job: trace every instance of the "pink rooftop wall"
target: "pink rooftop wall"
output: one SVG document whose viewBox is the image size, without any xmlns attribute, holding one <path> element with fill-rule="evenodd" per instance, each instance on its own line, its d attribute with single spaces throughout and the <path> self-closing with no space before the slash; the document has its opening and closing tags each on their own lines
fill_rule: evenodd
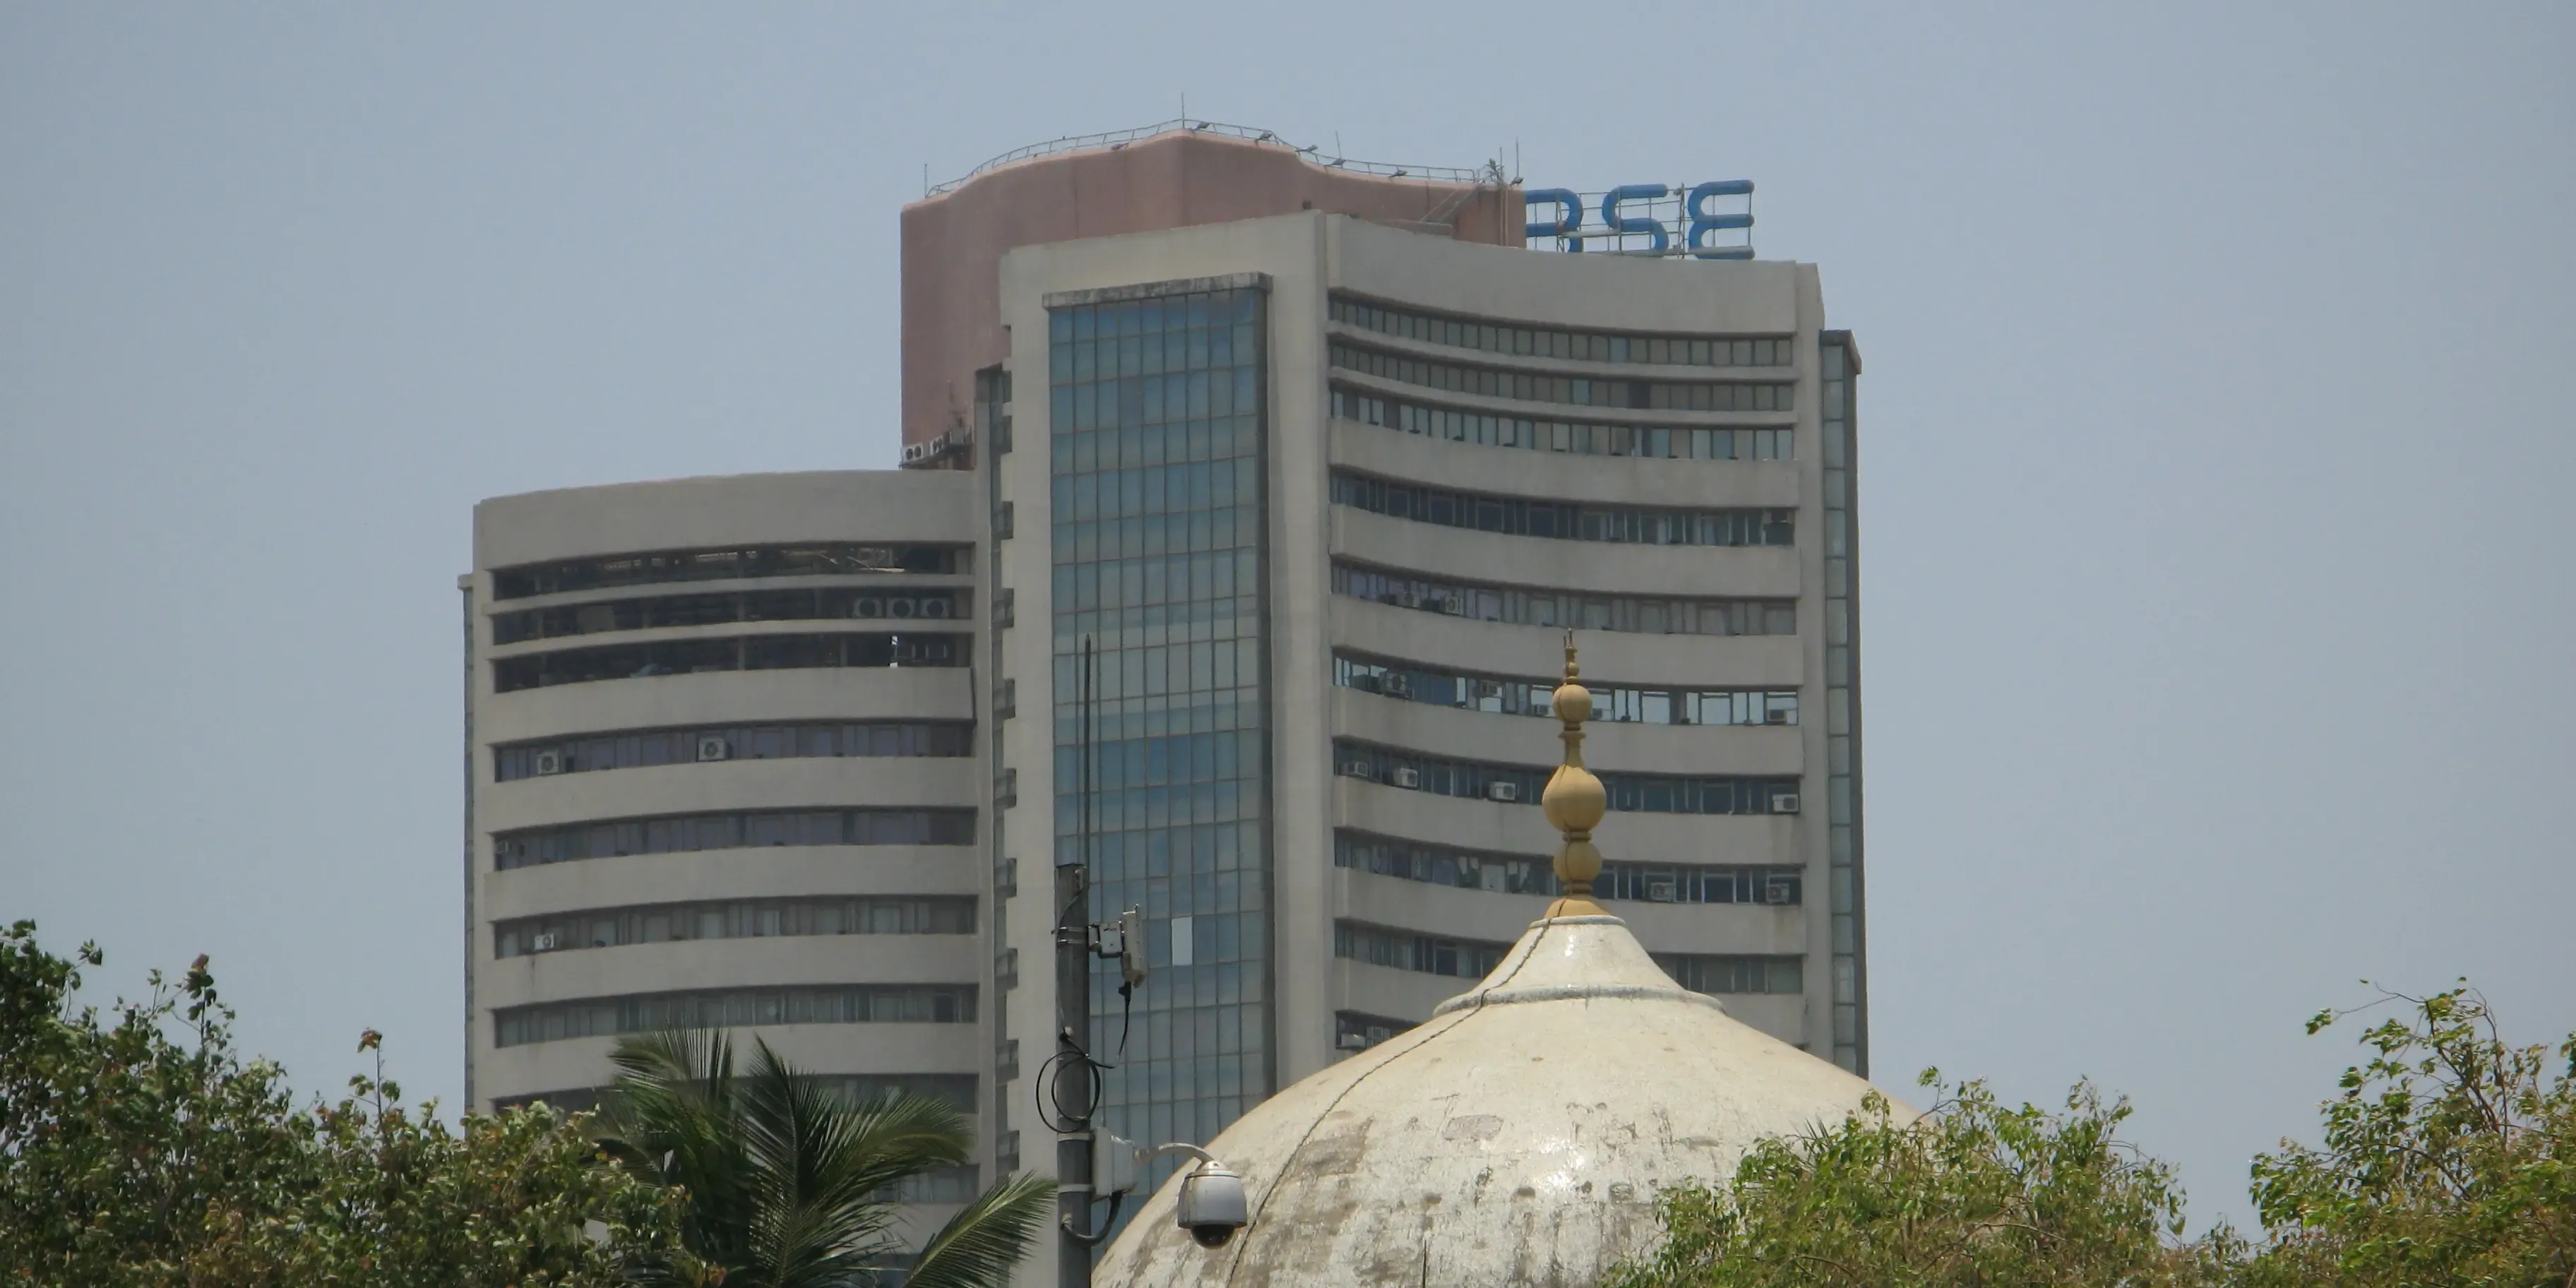
<svg viewBox="0 0 2576 1288">
<path fill-rule="evenodd" d="M 1471 190 L 1467 185 L 1357 174 L 1313 164 L 1287 148 L 1198 132 L 1174 132 L 1129 144 L 1118 150 L 1093 149 L 1019 161 L 976 177 L 946 193 L 908 205 L 901 211 L 903 442 L 918 443 L 971 421 L 974 371 L 1006 361 L 1009 345 L 999 318 L 998 267 L 1004 253 L 1017 246 L 1228 222 L 1313 209 L 1411 228 L 1465 192 L 1469 195 L 1444 218 L 1456 240 L 1519 246 L 1525 213 L 1518 188 Z"/>
</svg>

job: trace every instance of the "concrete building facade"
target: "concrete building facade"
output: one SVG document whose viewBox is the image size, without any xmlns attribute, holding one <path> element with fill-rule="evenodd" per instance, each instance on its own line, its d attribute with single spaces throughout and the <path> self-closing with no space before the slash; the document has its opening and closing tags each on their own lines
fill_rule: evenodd
<svg viewBox="0 0 2576 1288">
<path fill-rule="evenodd" d="M 1556 891 L 1538 795 L 1559 753 L 1546 705 L 1575 630 L 1596 712 L 1587 751 L 1617 817 L 1597 890 L 1672 978 L 1764 1032 L 1865 1076 L 1868 1065 L 1857 601 L 1856 346 L 1828 324 L 1813 265 L 1525 251 L 1516 185 L 1345 173 L 1276 144 L 1184 130 L 1003 165 L 905 210 L 904 471 L 676 481 L 499 499 L 479 508 L 468 619 L 470 1097 L 479 1105 L 600 1085 L 609 1026 L 681 1015 L 758 1031 L 822 1073 L 974 1097 L 989 1177 L 1053 1158 L 1033 1081 L 1053 1047 L 1052 867 L 1088 862 L 1095 920 L 1140 909 L 1152 977 L 1128 1000 L 1107 963 L 1092 978 L 1093 1050 L 1107 1063 L 1100 1124 L 1131 1139 L 1207 1141 L 1276 1089 L 1402 1032 L 1494 966 Z M 932 751 L 860 756 L 742 752 L 593 773 L 601 742 L 665 730 L 780 747 L 764 723 L 900 723 Z M 823 900 L 909 930 L 655 937 L 655 908 L 691 904 Z M 586 568 L 817 546 L 868 551 L 847 567 L 773 553 L 774 570 L 690 586 L 604 580 Z M 858 596 L 949 597 L 937 632 L 855 620 Z M 730 849 L 656 838 L 654 820 L 738 814 Z M 808 594 L 813 618 L 772 616 L 771 589 Z M 1053 1280 L 1052 1243 L 1032 1257 L 1025 1282 Z M 886 1014 L 864 1031 L 824 1017 Z"/>
</svg>

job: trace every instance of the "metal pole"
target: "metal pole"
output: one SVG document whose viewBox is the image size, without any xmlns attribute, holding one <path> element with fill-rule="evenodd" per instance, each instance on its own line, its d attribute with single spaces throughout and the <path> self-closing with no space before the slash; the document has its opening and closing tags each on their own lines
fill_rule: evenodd
<svg viewBox="0 0 2576 1288">
<path fill-rule="evenodd" d="M 1088 635 L 1083 640 L 1077 686 L 1078 755 L 1077 788 L 1079 823 L 1075 861 L 1055 865 L 1054 896 L 1059 913 L 1056 928 L 1056 1011 L 1059 1105 L 1086 1109 L 1093 1097 L 1092 1072 L 1086 1050 L 1089 1036 L 1089 929 L 1088 882 L 1091 854 L 1094 646 Z M 1092 1247 L 1076 1234 L 1089 1229 L 1093 1162 L 1088 1113 L 1063 1123 L 1074 1132 L 1060 1137 L 1057 1148 L 1059 1280 L 1059 1288 L 1088 1288 L 1092 1280 Z"/>
</svg>

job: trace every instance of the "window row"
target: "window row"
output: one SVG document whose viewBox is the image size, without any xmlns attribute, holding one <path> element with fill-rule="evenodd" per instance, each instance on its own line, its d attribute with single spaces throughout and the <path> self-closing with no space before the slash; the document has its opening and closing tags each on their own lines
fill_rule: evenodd
<svg viewBox="0 0 2576 1288">
<path fill-rule="evenodd" d="M 1552 697 L 1559 680 L 1500 677 L 1454 672 L 1407 663 L 1381 662 L 1336 653 L 1334 660 L 1334 684 L 1392 698 L 1481 712 L 1553 719 Z M 1648 688 L 1585 682 L 1593 702 L 1591 719 L 1598 722 L 1720 726 L 1798 724 L 1798 693 L 1794 690 L 1703 690 Z"/>
<path fill-rule="evenodd" d="M 906 935 L 974 933 L 974 900 L 970 897 L 899 897 L 871 896 L 691 902 L 557 913 L 496 923 L 494 955 L 501 958 L 583 949 L 679 941 L 737 938 L 864 934 Z"/>
<path fill-rule="evenodd" d="M 1431 794 L 1535 806 L 1554 768 L 1453 760 L 1337 739 L 1334 750 L 1336 772 L 1343 776 Z M 1721 776 L 1715 777 L 1598 773 L 1609 794 L 1609 809 L 1621 811 L 1723 815 L 1794 814 L 1800 812 L 1799 779 L 1794 776 Z"/>
<path fill-rule="evenodd" d="M 1264 732 L 1256 730 L 1192 733 L 1122 740 L 1095 740 L 1090 749 L 1089 780 L 1092 790 L 1106 792 L 1131 788 L 1262 777 L 1267 748 Z M 1080 745 L 1061 741 L 1055 749 L 1055 791 L 1076 791 L 1086 773 Z"/>
<path fill-rule="evenodd" d="M 1337 867 L 1447 887 L 1552 897 L 1559 893 L 1550 858 L 1483 854 L 1442 846 L 1346 830 L 1335 831 L 1334 862 Z M 1665 865 L 1617 861 L 1605 863 L 1592 888 L 1596 898 L 1665 903 L 1799 905 L 1802 901 L 1803 873 L 1795 867 L 1727 865 Z"/>
<path fill-rule="evenodd" d="M 668 551 L 526 565 L 494 570 L 494 598 L 503 599 L 656 583 L 784 576 L 901 573 L 956 575 L 970 572 L 970 547 L 960 544 L 907 544 L 803 543 L 730 548 Z"/>
<path fill-rule="evenodd" d="M 1050 440 L 1050 471 L 1060 476 L 1105 470 L 1219 461 L 1258 453 L 1260 417 L 1245 410 L 1231 416 L 1147 424 L 1138 422 L 1079 428 L 1059 422 Z"/>
<path fill-rule="evenodd" d="M 1259 369 L 1248 365 L 1182 374 L 1140 376 L 1056 385 L 1052 391 L 1052 428 L 1057 432 L 1089 430 L 1103 427 L 1208 422 L 1239 416 L 1249 418 L 1259 407 Z"/>
<path fill-rule="evenodd" d="M 1335 1049 L 1347 1052 L 1365 1050 L 1415 1027 L 1414 1022 L 1356 1012 L 1343 1011 L 1335 1013 Z"/>
<path fill-rule="evenodd" d="M 1261 292 L 1251 289 L 1161 295 L 1134 300 L 1062 307 L 1050 310 L 1050 339 L 1053 343 L 1148 335 L 1249 324 L 1258 320 Z"/>
<path fill-rule="evenodd" d="M 1651 634 L 1748 635 L 1789 635 L 1797 633 L 1795 600 L 1670 599 L 1655 597 L 1601 595 L 1431 579 L 1336 561 L 1333 567 L 1334 592 L 1393 606 L 1506 623 Z"/>
<path fill-rule="evenodd" d="M 1109 468 L 1058 475 L 1052 479 L 1053 516 L 1059 520 L 1080 521 L 1178 513 L 1235 506 L 1257 499 L 1260 485 L 1259 463 L 1256 457 L 1243 456 L 1204 462 Z"/>
<path fill-rule="evenodd" d="M 1704 994 L 1796 994 L 1803 991 L 1803 959 L 1797 956 L 1756 956 L 1676 954 L 1652 954 L 1655 964 L 1685 989 Z"/>
<path fill-rule="evenodd" d="M 1164 329 L 1150 333 L 1094 334 L 1090 339 L 1067 338 L 1050 341 L 1050 383 L 1058 385 L 1105 380 L 1200 372 L 1257 364 L 1257 332 L 1251 319 L 1238 322 L 1220 321 Z"/>
<path fill-rule="evenodd" d="M 567 684 L 689 673 L 774 669 L 952 667 L 968 664 L 968 634 L 908 632 L 762 635 L 720 639 L 689 639 L 574 649 L 496 660 L 493 664 L 496 691 L 505 692 Z"/>
<path fill-rule="evenodd" d="M 1553 375 L 1421 360 L 1338 343 L 1330 346 L 1330 366 L 1384 379 L 1457 393 L 1519 401 L 1638 410 L 1709 412 L 1793 411 L 1795 385 L 1787 383 L 1685 382 Z"/>
<path fill-rule="evenodd" d="M 1418 310 L 1392 308 L 1338 296 L 1330 302 L 1330 320 L 1415 341 L 1510 355 L 1614 363 L 1708 366 L 1789 366 L 1794 360 L 1793 340 L 1789 337 L 1711 338 L 1594 332 L 1488 323 Z"/>
<path fill-rule="evenodd" d="M 967 1113 L 979 1109 L 977 1076 L 970 1074 L 860 1074 L 856 1075 L 804 1075 L 800 1080 L 848 1104 L 869 1105 L 898 1094 L 935 1100 Z M 495 1098 L 496 1109 L 518 1108 L 542 1101 L 560 1112 L 596 1111 L 613 1093 L 613 1088 L 585 1087 Z"/>
<path fill-rule="evenodd" d="M 497 833 L 493 837 L 495 868 L 501 870 L 606 857 L 774 846 L 879 845 L 967 845 L 974 840 L 974 811 L 966 809 L 884 809 L 767 810 L 675 815 L 646 819 L 608 820 Z"/>
<path fill-rule="evenodd" d="M 1510 944 L 1450 939 L 1338 920 L 1335 925 L 1335 956 L 1363 963 L 1435 975 L 1481 979 L 1492 972 L 1511 948 Z"/>
<path fill-rule="evenodd" d="M 1700 546 L 1788 546 L 1793 544 L 1795 509 L 1690 509 L 1615 505 L 1583 505 L 1447 490 L 1336 470 L 1330 480 L 1330 501 L 1390 517 L 1509 535 L 1611 543 Z"/>
<path fill-rule="evenodd" d="M 494 748 L 496 782 L 558 774 L 741 759 L 867 757 L 962 757 L 972 754 L 972 724 L 964 722 L 876 721 L 868 722 L 803 722 L 749 726 L 706 726 L 553 738 Z"/>
<path fill-rule="evenodd" d="M 1058 615 L 1164 604 L 1204 602 L 1259 594 L 1259 548 L 1247 545 L 1231 550 L 1058 564 L 1053 569 L 1054 608 Z"/>
<path fill-rule="evenodd" d="M 1795 432 L 1789 428 L 1675 427 L 1573 422 L 1494 415 L 1383 397 L 1336 387 L 1331 396 L 1333 415 L 1366 424 L 1449 441 L 1583 455 L 1716 460 L 1793 460 Z"/>
<path fill-rule="evenodd" d="M 971 592 L 964 589 L 887 590 L 872 588 L 830 588 L 661 596 L 503 613 L 492 618 L 493 644 L 502 645 L 537 639 L 643 629 L 718 625 L 739 622 L 836 619 L 946 620 L 967 618 L 971 613 Z"/>
<path fill-rule="evenodd" d="M 978 992 L 973 984 L 949 985 L 837 985 L 729 989 L 644 994 L 543 1003 L 495 1010 L 495 1045 L 506 1047 L 539 1042 L 684 1028 L 723 1028 L 786 1024 L 873 1023 L 973 1023 Z"/>
</svg>

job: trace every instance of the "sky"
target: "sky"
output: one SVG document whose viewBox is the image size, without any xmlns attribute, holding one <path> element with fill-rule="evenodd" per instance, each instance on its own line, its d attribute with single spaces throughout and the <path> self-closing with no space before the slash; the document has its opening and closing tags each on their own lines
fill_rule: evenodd
<svg viewBox="0 0 2576 1288">
<path fill-rule="evenodd" d="M 1484 4 L 0 6 L 0 762 L 0 918 L 34 917 L 56 951 L 99 940 L 98 1001 L 208 951 L 246 1046 L 282 1059 L 299 1088 L 335 1090 L 372 1026 L 409 1094 L 457 1100 L 462 1085 L 462 652 L 457 593 L 476 499 L 523 490 L 708 473 L 891 466 L 897 449 L 898 208 L 1020 144 L 1194 114 L 1393 163 L 1471 166 L 1501 155 L 1535 187 L 1753 178 L 1759 252 L 1820 264 L 1830 320 L 1861 345 L 1869 967 L 1875 1077 L 1900 1089 L 1925 1065 L 2051 1104 L 2079 1077 L 2135 1100 L 2134 1137 L 2180 1169 L 2198 1219 L 2247 1219 L 2246 1162 L 2285 1135 L 2310 1137 L 2351 1031 L 2302 1036 L 2311 1013 L 2472 978 L 2524 1042 L 2576 1031 L 2576 874 L 2568 833 L 2576 402 L 2576 9 L 2561 5 L 1548 5 Z"/>
</svg>

